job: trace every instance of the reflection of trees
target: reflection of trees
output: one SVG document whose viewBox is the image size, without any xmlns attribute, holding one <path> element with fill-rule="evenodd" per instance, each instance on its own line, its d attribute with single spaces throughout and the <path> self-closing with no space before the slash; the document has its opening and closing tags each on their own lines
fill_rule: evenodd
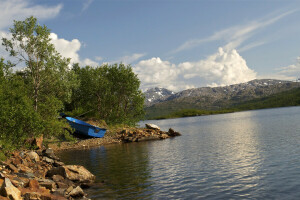
<svg viewBox="0 0 300 200">
<path fill-rule="evenodd" d="M 105 181 L 105 187 L 111 190 L 120 198 L 124 197 L 129 198 L 135 198 L 138 196 L 145 198 L 150 184 L 148 180 L 150 177 L 150 173 L 147 146 L 141 142 L 136 144 L 127 144 L 110 146 L 109 150 L 107 152 L 106 159 L 104 163 L 104 159 L 98 163 L 101 171 L 99 169 L 99 178 Z"/>
<path fill-rule="evenodd" d="M 132 143 L 130 144 L 114 145 L 87 150 L 63 152 L 60 156 L 65 163 L 70 164 L 76 164 L 83 165 L 94 174 L 97 178 L 96 182 L 100 182 L 104 181 L 104 184 L 90 191 L 93 199 L 104 197 L 105 198 L 135 199 L 138 198 L 143 199 L 150 198 L 151 193 L 150 188 L 151 184 L 149 180 L 150 176 L 149 162 L 148 155 L 148 151 L 146 143 Z"/>
</svg>

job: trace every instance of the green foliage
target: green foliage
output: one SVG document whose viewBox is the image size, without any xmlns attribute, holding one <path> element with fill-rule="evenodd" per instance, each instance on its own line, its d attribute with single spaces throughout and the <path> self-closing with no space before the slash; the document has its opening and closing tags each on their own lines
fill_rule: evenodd
<svg viewBox="0 0 300 200">
<path fill-rule="evenodd" d="M 3 58 L 0 63 L 0 122 L 0 144 L 4 150 L 12 150 L 21 146 L 24 145 L 24 141 L 29 137 L 38 136 L 43 130 L 43 123 L 39 115 L 35 112 L 33 108 L 33 104 L 32 99 L 28 98 L 26 90 L 26 86 L 21 78 L 9 72 L 9 66 L 3 62 Z"/>
<path fill-rule="evenodd" d="M 84 68 L 80 68 L 77 64 L 72 68 L 80 80 L 80 87 L 74 90 L 73 102 L 67 107 L 71 110 L 79 111 L 86 110 L 84 111 L 94 110 L 93 115 L 99 119 L 102 119 L 111 124 L 134 124 L 140 120 L 144 116 L 144 111 L 143 107 L 144 99 L 142 92 L 139 90 L 140 82 L 136 74 L 134 74 L 130 65 L 126 66 L 123 64 L 116 64 L 112 65 L 106 65 L 94 68 L 88 66 Z"/>
<path fill-rule="evenodd" d="M 26 84 L 23 88 L 28 98 L 30 99 L 36 115 L 42 120 L 43 128 L 42 132 L 45 136 L 50 135 L 57 135 L 61 134 L 65 125 L 63 121 L 58 121 L 58 111 L 62 110 L 65 102 L 71 102 L 72 89 L 78 85 L 75 73 L 69 69 L 70 59 L 63 58 L 55 49 L 53 44 L 51 43 L 50 30 L 44 25 L 42 26 L 37 23 L 37 19 L 33 17 L 29 17 L 23 21 L 14 21 L 14 26 L 10 30 L 12 37 L 11 39 L 5 38 L 2 39 L 3 43 L 2 43 L 11 56 L 18 60 L 18 63 L 23 63 L 23 67 L 25 64 L 25 69 L 15 74 L 20 77 L 21 77 Z"/>
</svg>

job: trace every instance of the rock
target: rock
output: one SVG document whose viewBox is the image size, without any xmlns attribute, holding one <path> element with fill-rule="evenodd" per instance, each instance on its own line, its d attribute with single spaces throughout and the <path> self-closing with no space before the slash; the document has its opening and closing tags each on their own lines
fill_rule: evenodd
<svg viewBox="0 0 300 200">
<path fill-rule="evenodd" d="M 15 173 L 17 173 L 19 170 L 12 164 L 8 164 L 7 167 Z"/>
<path fill-rule="evenodd" d="M 36 147 L 37 146 L 38 149 L 42 149 L 43 148 L 42 143 L 43 145 L 43 135 L 40 136 L 35 138 L 34 139 L 33 143 Z"/>
<path fill-rule="evenodd" d="M 38 181 L 40 186 L 45 187 L 47 189 L 51 190 L 51 191 L 55 189 L 56 189 L 56 183 L 53 181 L 49 179 L 39 179 Z"/>
<path fill-rule="evenodd" d="M 55 175 L 59 175 L 65 178 L 69 179 L 73 181 L 84 182 L 90 182 L 94 181 L 95 177 L 92 173 L 90 173 L 87 169 L 82 166 L 76 165 L 64 165 L 66 166 L 55 167 L 51 169 L 47 172 L 47 176 L 51 177 Z"/>
<path fill-rule="evenodd" d="M 170 137 L 166 134 L 164 133 L 160 135 L 160 138 L 163 139 L 169 138 Z"/>
<path fill-rule="evenodd" d="M 158 125 L 152 124 L 145 124 L 146 128 L 156 130 L 160 130 L 160 127 L 156 126 Z"/>
<path fill-rule="evenodd" d="M 168 135 L 173 137 L 176 136 L 180 136 L 181 134 L 180 133 L 175 131 L 171 128 L 170 128 L 168 132 Z"/>
<path fill-rule="evenodd" d="M 73 186 L 68 187 L 66 190 L 67 195 L 68 194 L 74 189 Z"/>
<path fill-rule="evenodd" d="M 63 182 L 58 182 L 56 183 L 58 188 L 62 189 L 66 189 L 70 186 L 69 185 Z"/>
<path fill-rule="evenodd" d="M 53 159 L 58 160 L 58 159 L 55 155 L 53 149 L 49 148 L 43 151 L 43 153 L 44 155 Z"/>
<path fill-rule="evenodd" d="M 32 178 L 29 182 L 29 188 L 32 190 L 36 190 L 40 188 L 39 182 L 37 180 L 33 179 Z"/>
<path fill-rule="evenodd" d="M 22 200 L 21 195 L 20 189 L 19 191 L 14 185 L 13 187 L 13 185 L 10 180 L 11 179 L 5 178 L 3 181 L 3 182 L 0 189 L 0 195 L 5 196 L 3 197 L 7 197 L 12 200 Z"/>
<path fill-rule="evenodd" d="M 19 164 L 18 167 L 18 171 L 21 173 L 32 173 L 33 172 L 32 169 L 22 164 Z"/>
<path fill-rule="evenodd" d="M 32 151 L 27 154 L 31 160 L 35 161 L 36 162 L 40 161 L 40 160 L 39 156 L 36 152 Z"/>
<path fill-rule="evenodd" d="M 62 189 L 60 188 L 56 190 L 53 192 L 53 195 L 64 196 L 65 196 L 66 190 L 67 189 Z"/>
<path fill-rule="evenodd" d="M 57 167 L 65 165 L 64 163 L 59 161 L 55 160 L 53 164 L 56 168 Z"/>
<path fill-rule="evenodd" d="M 29 172 L 27 173 L 15 173 L 17 176 L 29 179 L 35 178 L 34 174 Z"/>
<path fill-rule="evenodd" d="M 68 195 L 72 197 L 83 197 L 84 195 L 84 193 L 82 189 L 78 186 L 72 190 Z"/>
<path fill-rule="evenodd" d="M 42 160 L 48 163 L 53 164 L 54 162 L 54 160 L 50 158 L 46 157 L 42 157 L 44 158 Z"/>
<path fill-rule="evenodd" d="M 53 175 L 52 178 L 53 181 L 56 182 L 60 182 L 64 180 L 64 177 L 63 177 L 59 175 Z"/>
</svg>

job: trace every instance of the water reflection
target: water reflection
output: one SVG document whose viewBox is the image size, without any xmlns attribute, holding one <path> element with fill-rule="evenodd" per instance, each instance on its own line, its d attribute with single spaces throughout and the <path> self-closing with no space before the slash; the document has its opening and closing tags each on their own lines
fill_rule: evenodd
<svg viewBox="0 0 300 200">
<path fill-rule="evenodd" d="M 96 182 L 100 183 L 105 182 L 89 190 L 90 196 L 93 199 L 100 199 L 103 197 L 117 199 L 130 199 L 138 197 L 145 199 L 150 198 L 152 193 L 151 190 L 151 183 L 148 179 L 150 178 L 149 162 L 147 148 L 146 146 L 138 144 L 129 144 L 106 146 L 108 147 L 95 148 L 88 151 L 73 151 L 71 155 L 69 152 L 62 152 L 60 156 L 66 163 L 70 164 L 75 163 L 73 164 L 83 163 L 79 161 L 90 160 L 89 164 L 85 166 L 97 176 Z"/>
<path fill-rule="evenodd" d="M 300 195 L 299 186 L 300 188 L 300 136 L 299 129 L 300 107 L 235 113 L 229 114 L 157 121 L 148 121 L 159 125 L 164 131 L 171 127 L 184 135 L 171 139 L 149 142 L 109 146 L 88 151 L 67 152 L 63 161 L 76 164 L 80 163 L 96 174 L 98 182 L 105 181 L 104 185 L 91 189 L 92 199 L 100 199 L 104 198 L 113 199 L 297 199 Z"/>
</svg>

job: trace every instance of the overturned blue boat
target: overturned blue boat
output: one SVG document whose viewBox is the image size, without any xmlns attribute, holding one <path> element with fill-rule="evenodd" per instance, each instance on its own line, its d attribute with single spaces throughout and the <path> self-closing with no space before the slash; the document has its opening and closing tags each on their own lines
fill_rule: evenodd
<svg viewBox="0 0 300 200">
<path fill-rule="evenodd" d="M 65 118 L 72 128 L 74 128 L 76 133 L 87 136 L 91 137 L 95 137 L 100 138 L 104 137 L 105 133 L 106 133 L 106 129 L 97 127 L 80 120 L 70 117 L 65 117 Z"/>
</svg>

